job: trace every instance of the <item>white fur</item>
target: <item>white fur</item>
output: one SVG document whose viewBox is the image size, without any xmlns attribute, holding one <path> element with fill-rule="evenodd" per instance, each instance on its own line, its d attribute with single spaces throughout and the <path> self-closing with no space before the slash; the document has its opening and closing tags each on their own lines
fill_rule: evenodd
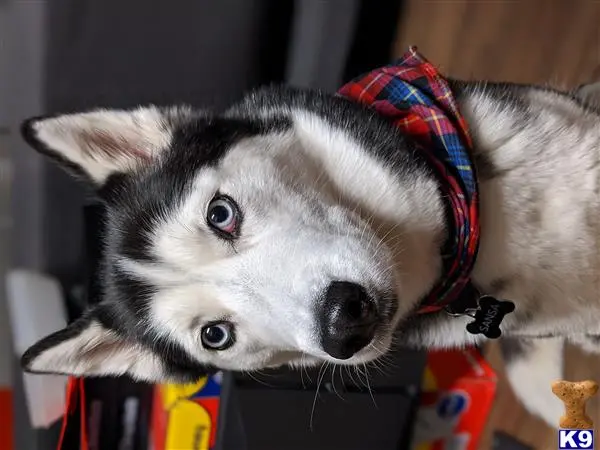
<svg viewBox="0 0 600 450">
<path fill-rule="evenodd" d="M 153 317 L 193 354 L 203 361 L 226 367 L 252 369 L 262 366 L 279 352 L 300 352 L 308 356 L 330 359 L 320 347 L 315 320 L 315 306 L 320 294 L 332 280 L 341 279 L 377 288 L 394 286 L 391 255 L 369 228 L 357 215 L 340 207 L 316 190 L 310 195 L 295 193 L 290 187 L 299 181 L 296 176 L 319 176 L 286 172 L 279 162 L 270 162 L 264 158 L 265 148 L 272 153 L 274 161 L 292 145 L 300 152 L 295 136 L 246 139 L 230 150 L 218 168 L 203 169 L 190 195 L 176 214 L 160 228 L 156 236 L 155 254 L 165 263 L 164 271 L 188 274 L 190 282 L 177 288 L 177 295 L 167 286 L 154 304 Z M 233 252 L 231 246 L 215 238 L 199 211 L 204 211 L 217 189 L 235 199 L 244 207 L 244 231 Z M 236 326 L 238 340 L 235 347 L 219 354 L 203 351 L 196 335 L 189 333 L 186 324 L 196 317 L 202 317 L 204 323 L 219 317 L 231 317 Z M 348 363 L 372 358 L 378 350 L 371 347 Z M 313 217 L 310 210 L 319 208 L 323 213 Z M 189 228 L 197 229 L 197 234 L 190 235 Z M 411 303 L 403 303 L 404 314 Z M 382 336 L 386 344 L 390 338 Z"/>
<path fill-rule="evenodd" d="M 506 374 L 514 392 L 528 410 L 544 419 L 551 427 L 558 427 L 560 417 L 564 414 L 564 404 L 552 393 L 551 388 L 553 382 L 564 379 L 563 370 L 563 338 L 548 338 L 529 341 L 532 348 L 528 349 L 529 357 L 516 360 L 506 366 Z"/>
<path fill-rule="evenodd" d="M 598 242 L 599 230 L 590 223 L 590 214 L 596 217 L 600 210 L 597 161 L 600 157 L 600 130 L 597 113 L 588 113 L 574 102 L 550 93 L 531 93 L 528 98 L 533 121 L 525 126 L 517 122 L 521 116 L 511 113 L 509 108 L 491 104 L 483 95 L 475 95 L 462 105 L 471 128 L 478 139 L 479 149 L 485 152 L 499 171 L 506 171 L 503 175 L 481 184 L 482 230 L 481 246 L 473 276 L 477 285 L 487 287 L 495 279 L 506 278 L 511 280 L 498 295 L 515 300 L 522 310 L 536 304 L 536 319 L 514 333 L 525 335 L 552 333 L 570 334 L 591 331 L 600 319 L 600 306 L 598 302 Z M 507 323 L 516 317 L 507 316 Z"/>
<path fill-rule="evenodd" d="M 155 355 L 138 344 L 125 341 L 119 337 L 113 332 L 106 329 L 96 322 L 91 322 L 83 332 L 72 338 L 64 341 L 37 356 L 28 368 L 33 371 L 52 371 L 60 373 L 67 373 L 74 376 L 87 376 L 111 374 L 117 375 L 128 374 L 135 378 L 142 379 L 148 379 L 150 374 L 157 376 L 164 372 L 161 361 Z"/>
<path fill-rule="evenodd" d="M 406 327 L 402 342 L 429 348 L 446 348 L 481 343 L 483 339 L 464 332 L 469 318 L 439 315 L 412 328 L 401 321 L 440 276 L 441 259 L 438 248 L 445 237 L 443 206 L 434 182 L 419 173 L 400 178 L 343 129 L 332 126 L 328 120 L 300 107 L 283 111 L 267 109 L 255 112 L 265 117 L 285 112 L 294 124 L 291 130 L 240 140 L 217 164 L 200 169 L 181 205 L 155 231 L 152 250 L 158 262 L 147 263 L 120 258 L 117 262 L 125 271 L 158 287 L 149 307 L 151 327 L 179 344 L 197 361 L 232 369 L 254 369 L 286 363 L 297 365 L 327 360 L 340 364 L 356 364 L 371 360 L 388 351 L 397 322 Z M 598 333 L 600 318 L 599 284 L 600 194 L 600 114 L 590 106 L 568 96 L 537 88 L 513 88 L 514 101 L 499 98 L 483 84 L 465 89 L 459 102 L 473 135 L 476 152 L 495 172 L 481 178 L 481 245 L 472 280 L 483 292 L 516 302 L 516 311 L 503 322 L 503 333 L 516 338 L 551 333 L 582 343 L 584 333 Z M 80 139 L 102 129 L 114 143 L 124 139 L 129 149 L 145 149 L 151 156 L 168 144 L 172 132 L 155 110 L 142 110 L 131 114 L 106 112 L 48 120 L 36 125 L 38 139 L 87 171 L 99 183 L 114 171 L 131 170 L 148 157 L 129 150 L 107 161 L 99 149 L 81 144 Z M 319 344 L 317 314 L 319 295 L 332 280 L 351 280 L 373 290 L 392 289 L 399 310 L 391 322 L 380 328 L 373 343 L 345 362 L 328 357 Z M 562 340 L 536 342 L 527 358 L 515 360 L 508 369 L 510 380 L 526 381 L 515 390 L 524 403 L 556 427 L 557 410 L 548 382 L 560 375 Z M 112 338 L 95 326 L 76 341 L 54 347 L 35 359 L 33 367 L 83 373 L 99 367 L 76 347 Z M 234 198 L 244 211 L 243 233 L 233 245 L 217 238 L 206 226 L 205 210 L 217 191 Z M 228 320 L 236 327 L 236 344 L 222 352 L 204 350 L 199 339 L 202 325 L 215 320 Z M 119 352 L 99 370 L 105 373 L 131 373 L 140 377 L 141 369 L 127 365 Z M 144 356 L 139 363 L 147 369 L 153 360 Z M 586 95 L 600 91 L 587 88 Z"/>
<path fill-rule="evenodd" d="M 170 130 L 166 126 L 164 113 L 154 106 L 130 111 L 115 111 L 99 110 L 87 113 L 67 115 L 42 120 L 31 124 L 37 139 L 44 143 L 49 149 L 60 149 L 61 156 L 85 170 L 88 176 L 94 181 L 100 184 L 111 174 L 117 171 L 133 170 L 140 164 L 154 159 L 160 151 L 168 146 L 171 138 Z M 109 147 L 114 149 L 111 155 L 107 155 L 103 148 Z"/>
</svg>

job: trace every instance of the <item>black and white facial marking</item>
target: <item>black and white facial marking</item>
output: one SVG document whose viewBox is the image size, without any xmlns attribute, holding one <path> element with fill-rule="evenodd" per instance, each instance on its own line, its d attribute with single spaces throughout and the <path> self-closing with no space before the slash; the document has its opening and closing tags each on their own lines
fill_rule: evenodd
<svg viewBox="0 0 600 450">
<path fill-rule="evenodd" d="M 435 182 L 407 143 L 391 124 L 355 105 L 334 97 L 288 90 L 275 90 L 254 94 L 224 115 L 214 116 L 184 108 L 163 109 L 151 107 L 130 111 L 103 111 L 35 119 L 23 125 L 27 141 L 94 185 L 107 208 L 107 217 L 103 277 L 104 301 L 78 322 L 33 346 L 22 359 L 27 370 L 85 375 L 127 374 L 143 380 L 191 379 L 212 368 L 249 370 L 284 364 L 309 364 L 327 360 L 343 364 L 356 364 L 376 358 L 388 349 L 395 323 L 408 312 L 438 275 L 443 213 Z"/>
</svg>

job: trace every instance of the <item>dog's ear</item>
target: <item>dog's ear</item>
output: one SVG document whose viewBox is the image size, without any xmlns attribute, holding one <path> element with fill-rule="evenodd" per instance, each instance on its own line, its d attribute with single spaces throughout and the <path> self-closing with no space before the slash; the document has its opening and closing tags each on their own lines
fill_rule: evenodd
<svg viewBox="0 0 600 450">
<path fill-rule="evenodd" d="M 89 112 L 56 116 L 32 118 L 24 122 L 21 129 L 23 137 L 32 147 L 56 160 L 65 168 L 92 181 L 97 186 L 101 186 L 110 175 L 134 170 L 141 165 L 150 163 L 163 151 L 168 148 L 172 133 L 172 119 L 190 112 L 185 108 L 167 110 L 151 106 L 132 110 L 98 110 Z"/>
<path fill-rule="evenodd" d="M 75 376 L 117 376 L 126 374 L 135 379 L 153 382 L 168 379 L 163 363 L 160 358 L 151 351 L 137 343 L 129 341 L 103 326 L 96 318 L 93 311 L 74 322 L 64 329 L 50 335 L 36 343 L 25 352 L 21 361 L 24 371 L 32 373 L 59 374 Z"/>
</svg>

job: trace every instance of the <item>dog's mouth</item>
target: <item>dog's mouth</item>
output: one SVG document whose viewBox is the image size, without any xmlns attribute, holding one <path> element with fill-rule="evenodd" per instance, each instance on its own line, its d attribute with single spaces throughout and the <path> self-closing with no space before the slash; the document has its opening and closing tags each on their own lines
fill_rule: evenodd
<svg viewBox="0 0 600 450">
<path fill-rule="evenodd" d="M 350 358 L 346 360 L 336 360 L 336 364 L 351 365 L 361 364 L 375 360 L 384 355 L 389 349 L 391 342 L 391 322 L 385 320 L 381 320 L 374 324 L 371 336 L 367 344 Z"/>
<path fill-rule="evenodd" d="M 342 359 L 333 357 L 324 350 L 312 352 L 296 351 L 281 355 L 270 362 L 269 367 L 279 367 L 284 360 L 287 365 L 297 368 L 317 366 L 324 363 L 329 363 L 340 365 L 353 366 L 371 362 L 385 355 L 390 348 L 398 310 L 397 299 L 392 295 L 378 295 L 373 301 L 373 306 L 377 311 L 374 319 L 363 325 L 369 330 L 359 338 L 366 341 L 355 344 L 361 348 L 351 356 Z"/>
</svg>

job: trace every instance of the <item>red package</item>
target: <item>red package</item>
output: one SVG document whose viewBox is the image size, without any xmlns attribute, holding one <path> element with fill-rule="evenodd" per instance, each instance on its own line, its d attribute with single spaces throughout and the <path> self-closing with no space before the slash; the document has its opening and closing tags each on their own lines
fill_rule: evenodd
<svg viewBox="0 0 600 450">
<path fill-rule="evenodd" d="M 477 348 L 457 351 L 429 352 L 422 383 L 422 392 L 415 425 L 411 450 L 477 450 L 479 441 L 491 410 L 496 390 L 497 380 L 495 372 L 485 361 Z"/>
</svg>

